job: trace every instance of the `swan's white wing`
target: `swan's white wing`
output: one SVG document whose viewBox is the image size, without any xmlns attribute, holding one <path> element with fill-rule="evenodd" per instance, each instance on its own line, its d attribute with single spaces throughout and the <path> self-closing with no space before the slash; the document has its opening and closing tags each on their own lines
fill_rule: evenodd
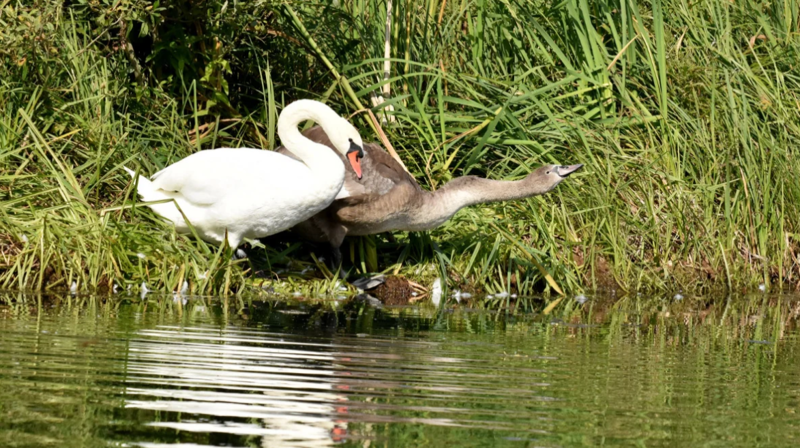
<svg viewBox="0 0 800 448">
<path fill-rule="evenodd" d="M 221 148 L 201 151 L 171 165 L 152 176 L 153 184 L 158 188 L 167 192 L 178 193 L 186 200 L 195 205 L 202 206 L 212 205 L 232 196 L 241 197 L 274 193 L 273 189 L 286 189 L 309 176 L 309 170 L 303 163 L 275 152 L 248 148 Z"/>
</svg>

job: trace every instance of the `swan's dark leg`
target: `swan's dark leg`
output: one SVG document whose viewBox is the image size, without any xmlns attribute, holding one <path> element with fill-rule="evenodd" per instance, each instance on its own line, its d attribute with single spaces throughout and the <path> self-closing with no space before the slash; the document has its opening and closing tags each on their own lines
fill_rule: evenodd
<svg viewBox="0 0 800 448">
<path fill-rule="evenodd" d="M 338 271 L 339 278 L 346 279 L 347 275 L 343 268 L 343 259 L 340 247 L 331 247 L 332 257 L 332 272 L 335 273 Z"/>
<path fill-rule="evenodd" d="M 328 230 L 327 234 L 332 250 L 333 272 L 339 271 L 339 278 L 346 279 L 347 275 L 344 271 L 342 264 L 342 254 L 340 248 L 343 242 L 343 240 L 347 232 L 346 228 L 340 225 L 332 225 Z"/>
</svg>

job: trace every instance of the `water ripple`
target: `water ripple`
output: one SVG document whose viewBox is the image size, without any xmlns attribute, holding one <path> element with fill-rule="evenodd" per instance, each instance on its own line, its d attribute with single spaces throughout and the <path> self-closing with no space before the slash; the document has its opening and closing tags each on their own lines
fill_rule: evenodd
<svg viewBox="0 0 800 448">
<path fill-rule="evenodd" d="M 795 333 L 787 333 L 786 342 L 777 343 L 764 332 L 725 336 L 717 328 L 689 327 L 681 320 L 672 327 L 629 326 L 623 319 L 615 325 L 570 326 L 531 322 L 506 330 L 477 333 L 429 331 L 432 322 L 401 320 L 423 330 L 399 332 L 400 319 L 383 317 L 386 327 L 374 326 L 371 333 L 336 330 L 315 331 L 293 321 L 298 316 L 278 313 L 261 321 L 221 323 L 204 307 L 190 316 L 152 317 L 133 305 L 122 306 L 114 319 L 87 314 L 47 314 L 34 318 L 0 319 L 0 417 L 0 446 L 139 446 L 147 448 L 233 446 L 258 446 L 403 445 L 504 446 L 646 445 L 650 446 L 725 445 L 735 433 L 740 446 L 795 446 L 800 436 L 796 415 L 800 394 L 794 362 L 800 357 Z M 452 318 L 454 325 L 474 328 L 479 312 Z M 765 442 L 747 429 L 761 426 L 782 437 Z M 768 339 L 772 344 L 751 344 Z"/>
</svg>

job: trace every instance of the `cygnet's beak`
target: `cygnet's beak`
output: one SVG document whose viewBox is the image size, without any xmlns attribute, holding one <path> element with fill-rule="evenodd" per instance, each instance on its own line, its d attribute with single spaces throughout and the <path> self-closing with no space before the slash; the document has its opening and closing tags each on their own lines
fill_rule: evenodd
<svg viewBox="0 0 800 448">
<path fill-rule="evenodd" d="M 583 167 L 583 164 L 575 164 L 577 165 L 561 166 L 556 166 L 556 172 L 560 177 L 565 178 L 575 172 L 579 170 Z"/>
<path fill-rule="evenodd" d="M 356 174 L 358 179 L 362 179 L 362 175 L 361 160 L 364 155 L 363 149 L 356 144 L 351 142 L 351 146 L 346 155 L 348 160 Z"/>
</svg>

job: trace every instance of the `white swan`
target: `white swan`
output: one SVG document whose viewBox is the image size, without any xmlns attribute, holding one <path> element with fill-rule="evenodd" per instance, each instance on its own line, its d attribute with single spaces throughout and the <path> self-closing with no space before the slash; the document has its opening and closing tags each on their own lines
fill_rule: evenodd
<svg viewBox="0 0 800 448">
<path fill-rule="evenodd" d="M 260 238 L 283 231 L 309 218 L 330 205 L 342 188 L 346 169 L 339 157 L 326 146 L 309 140 L 299 132 L 298 125 L 308 119 L 319 124 L 331 138 L 336 149 L 344 155 L 359 176 L 361 172 L 360 159 L 363 155 L 362 140 L 357 130 L 346 120 L 322 103 L 311 100 L 299 100 L 285 107 L 278 120 L 278 133 L 283 144 L 302 161 L 271 151 L 248 148 L 222 148 L 197 152 L 169 166 L 153 175 L 150 180 L 140 175 L 138 181 L 138 192 L 144 201 L 175 200 L 171 202 L 149 205 L 155 212 L 174 223 L 177 231 L 189 234 L 190 229 L 175 202 L 202 239 L 221 244 L 227 231 L 229 247 L 236 248 L 244 238 Z M 124 168 L 132 176 L 136 176 L 132 170 Z"/>
</svg>

